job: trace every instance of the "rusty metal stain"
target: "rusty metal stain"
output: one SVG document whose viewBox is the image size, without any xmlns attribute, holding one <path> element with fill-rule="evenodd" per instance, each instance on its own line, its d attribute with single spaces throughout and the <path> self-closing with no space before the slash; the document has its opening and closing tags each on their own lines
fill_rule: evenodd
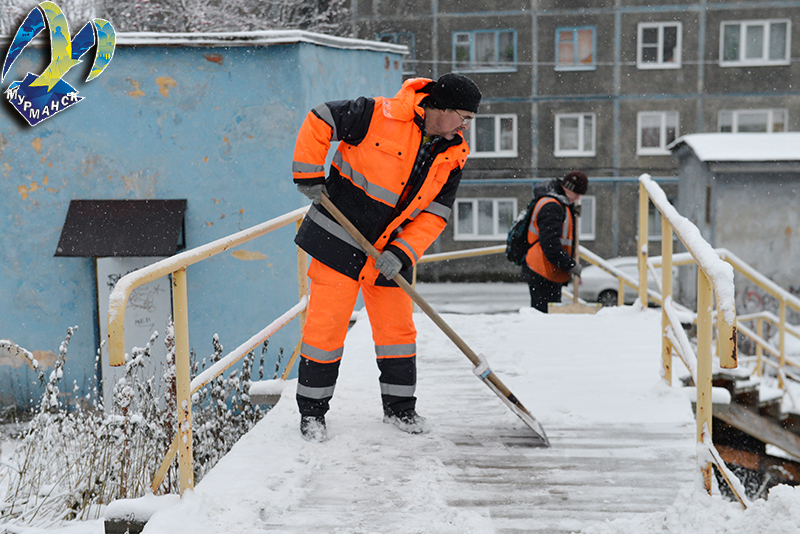
<svg viewBox="0 0 800 534">
<path fill-rule="evenodd" d="M 137 98 L 141 96 L 145 96 L 145 93 L 141 90 L 139 82 L 135 80 L 128 78 L 127 81 L 129 81 L 133 87 L 133 90 L 126 93 L 127 95 L 132 97 Z"/>
<path fill-rule="evenodd" d="M 31 141 L 31 144 L 35 151 L 36 151 L 38 155 L 41 151 L 42 146 L 42 142 L 41 138 L 37 137 Z"/>
<path fill-rule="evenodd" d="M 730 340 L 732 348 L 731 353 L 731 359 L 734 364 L 734 368 L 738 367 L 738 356 L 736 340 L 737 340 L 737 326 L 733 324 L 732 328 L 732 332 Z"/>
<path fill-rule="evenodd" d="M 204 57 L 208 61 L 222 65 L 224 61 L 223 56 L 219 54 L 205 54 Z"/>
<path fill-rule="evenodd" d="M 159 84 L 161 94 L 165 97 L 168 97 L 169 89 L 171 87 L 177 87 L 177 82 L 170 76 L 162 76 L 155 79 L 158 86 Z"/>
</svg>

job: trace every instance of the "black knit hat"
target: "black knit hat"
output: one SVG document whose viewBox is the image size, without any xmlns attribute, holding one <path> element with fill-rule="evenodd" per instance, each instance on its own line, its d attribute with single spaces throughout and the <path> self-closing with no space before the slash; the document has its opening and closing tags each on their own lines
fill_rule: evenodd
<svg viewBox="0 0 800 534">
<path fill-rule="evenodd" d="M 454 73 L 448 73 L 440 77 L 429 89 L 430 97 L 426 99 L 429 104 L 438 109 L 457 109 L 477 113 L 482 95 L 476 84 L 469 78 L 463 75 Z"/>
<path fill-rule="evenodd" d="M 569 171 L 564 177 L 559 180 L 562 187 L 580 195 L 584 195 L 588 188 L 588 178 L 582 171 Z"/>
</svg>

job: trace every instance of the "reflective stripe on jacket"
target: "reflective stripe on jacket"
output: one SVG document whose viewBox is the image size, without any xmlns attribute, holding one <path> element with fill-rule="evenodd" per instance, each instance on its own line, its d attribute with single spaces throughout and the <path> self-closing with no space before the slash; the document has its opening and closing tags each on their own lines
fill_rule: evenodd
<svg viewBox="0 0 800 534">
<path fill-rule="evenodd" d="M 549 203 L 555 203 L 563 208 L 564 217 L 561 226 L 561 232 L 558 238 L 565 255 L 572 256 L 573 250 L 573 218 L 570 207 L 562 204 L 558 199 L 551 197 L 545 197 L 538 201 L 534 209 L 528 229 L 528 242 L 533 244 L 528 251 L 526 258 L 527 265 L 532 270 L 550 281 L 562 283 L 567 282 L 570 278 L 570 273 L 553 264 L 546 256 L 541 242 L 538 216 L 542 208 Z"/>
<path fill-rule="evenodd" d="M 415 165 L 422 143 L 423 109 L 418 105 L 427 94 L 421 91 L 431 80 L 418 78 L 406 81 L 394 98 L 365 98 L 321 104 L 308 114 L 298 134 L 293 161 L 293 176 L 295 183 L 324 183 L 332 201 L 379 251 L 391 249 L 403 262 L 403 274 L 410 280 L 410 268 L 444 229 L 449 218 L 469 148 L 458 134 L 450 142 L 439 137 L 428 159 Z M 374 262 L 321 205 L 312 204 L 294 242 L 320 262 L 353 279 L 381 285 L 396 285 L 381 276 L 374 268 Z M 340 141 L 327 178 L 324 177 L 324 163 L 332 141 Z"/>
</svg>

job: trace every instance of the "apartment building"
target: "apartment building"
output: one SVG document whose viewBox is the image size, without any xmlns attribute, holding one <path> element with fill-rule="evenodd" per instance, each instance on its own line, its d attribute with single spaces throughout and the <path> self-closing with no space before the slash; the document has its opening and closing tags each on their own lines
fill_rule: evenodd
<svg viewBox="0 0 800 534">
<path fill-rule="evenodd" d="M 580 243 L 604 257 L 635 254 L 638 176 L 647 172 L 659 182 L 670 198 L 677 198 L 677 161 L 667 146 L 681 135 L 703 132 L 779 132 L 800 130 L 799 1 L 645 0 L 532 0 L 524 2 L 509 0 L 351 0 L 352 23 L 357 37 L 403 44 L 411 51 L 403 65 L 404 77 L 434 77 L 454 70 L 472 77 L 483 90 L 484 101 L 467 135 L 472 153 L 465 172 L 451 224 L 435 245 L 435 252 L 501 244 L 512 219 L 527 203 L 534 183 L 579 168 L 590 176 L 590 192 L 583 198 Z M 476 260 L 459 260 L 435 267 L 424 265 L 419 276 L 437 279 L 513 279 L 517 269 L 498 255 Z M 652 216 L 650 251 L 656 255 L 660 249 L 658 219 Z"/>
</svg>

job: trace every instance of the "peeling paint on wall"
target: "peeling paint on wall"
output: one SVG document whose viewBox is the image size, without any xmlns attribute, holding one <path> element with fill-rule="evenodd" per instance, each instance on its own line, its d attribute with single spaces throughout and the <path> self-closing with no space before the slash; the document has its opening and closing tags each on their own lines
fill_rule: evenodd
<svg viewBox="0 0 800 534">
<path fill-rule="evenodd" d="M 121 175 L 125 188 L 126 192 L 130 193 L 134 193 L 142 198 L 150 198 L 154 193 L 157 183 L 157 175 L 146 175 L 140 171 L 130 173 L 129 176 Z"/>
<path fill-rule="evenodd" d="M 263 260 L 267 260 L 269 258 L 264 254 L 259 252 L 243 250 L 238 250 L 233 252 L 232 251 L 232 256 L 238 260 L 247 261 Z"/>
<path fill-rule="evenodd" d="M 36 151 L 38 155 L 41 151 L 42 146 L 42 142 L 41 138 L 37 137 L 31 141 L 31 144 L 35 151 Z"/>
<path fill-rule="evenodd" d="M 170 76 L 156 77 L 156 83 L 159 85 L 161 94 L 165 97 L 168 97 L 169 89 L 171 87 L 177 87 L 177 82 Z"/>
<path fill-rule="evenodd" d="M 133 90 L 126 93 L 127 95 L 132 97 L 137 98 L 141 96 L 145 96 L 145 93 L 141 90 L 139 82 L 135 80 L 129 78 L 125 81 L 129 81 L 133 87 Z"/>
<path fill-rule="evenodd" d="M 39 189 L 38 183 L 34 181 L 35 182 L 31 182 L 29 186 L 22 185 L 18 186 L 18 190 L 23 200 L 27 200 L 28 196 Z"/>
<path fill-rule="evenodd" d="M 9 340 L 0 340 L 0 366 L 7 366 L 16 369 L 26 366 L 31 369 L 35 368 L 25 353 L 31 354 L 38 364 L 39 369 L 47 368 L 53 365 L 57 357 L 56 353 L 52 351 L 42 351 L 38 350 L 29 352 Z"/>
</svg>

